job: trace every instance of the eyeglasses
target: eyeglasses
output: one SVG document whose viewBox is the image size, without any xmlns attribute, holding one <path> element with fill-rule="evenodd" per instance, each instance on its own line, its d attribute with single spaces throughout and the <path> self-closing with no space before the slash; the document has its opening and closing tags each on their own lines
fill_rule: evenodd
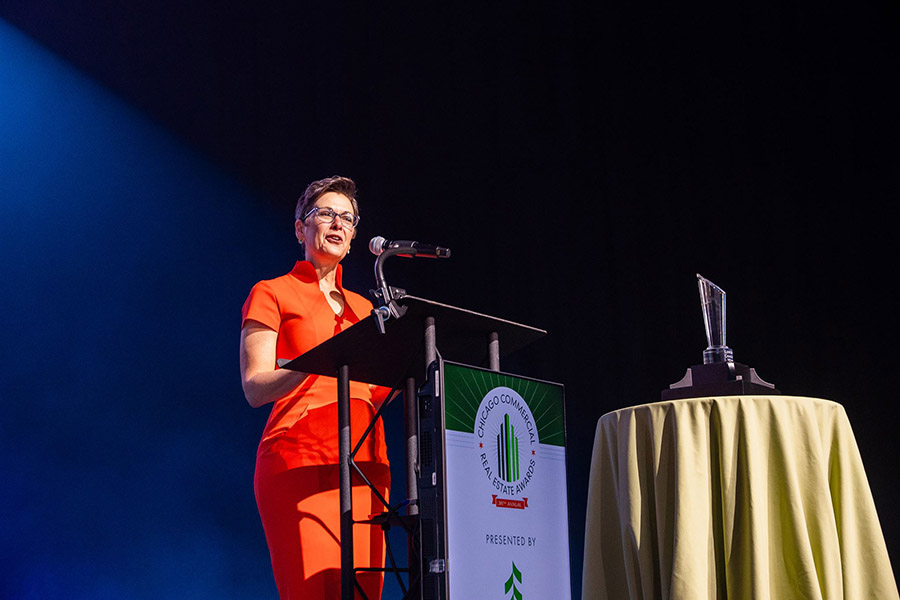
<svg viewBox="0 0 900 600">
<path fill-rule="evenodd" d="M 317 222 L 324 224 L 330 224 L 334 222 L 336 218 L 340 218 L 340 223 L 344 228 L 353 229 L 358 225 L 360 217 L 350 212 L 338 213 L 333 209 L 329 207 L 314 207 L 301 218 L 302 222 L 315 213 Z"/>
</svg>

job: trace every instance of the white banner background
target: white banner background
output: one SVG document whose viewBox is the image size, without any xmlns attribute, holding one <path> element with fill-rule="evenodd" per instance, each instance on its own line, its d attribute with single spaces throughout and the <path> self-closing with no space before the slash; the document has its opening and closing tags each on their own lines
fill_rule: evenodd
<svg viewBox="0 0 900 600">
<path fill-rule="evenodd" d="M 496 465 L 496 443 L 486 441 L 497 432 L 488 428 L 484 436 L 448 430 L 446 436 L 448 547 L 449 600 L 506 600 L 513 597 L 513 590 L 505 591 L 505 584 L 513 574 L 513 562 L 523 578 L 514 584 L 524 600 L 569 600 L 571 596 L 565 461 L 565 447 L 537 443 L 533 447 L 527 443 L 527 435 L 520 435 L 520 483 L 532 457 L 535 463 L 532 477 L 520 493 L 501 492 L 495 486 L 496 466 L 491 467 L 492 477 L 487 476 L 482 454 L 494 459 L 489 464 Z M 491 502 L 494 495 L 499 498 L 527 502 L 526 509 L 499 507 Z M 499 416 L 506 406 L 491 409 Z"/>
</svg>

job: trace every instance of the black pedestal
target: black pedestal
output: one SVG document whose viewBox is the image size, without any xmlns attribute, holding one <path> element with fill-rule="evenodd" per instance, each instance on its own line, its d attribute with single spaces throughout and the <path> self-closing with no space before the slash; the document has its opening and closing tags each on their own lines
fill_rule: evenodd
<svg viewBox="0 0 900 600">
<path fill-rule="evenodd" d="M 709 364 L 695 365 L 689 368 L 681 381 L 671 385 L 669 389 L 662 391 L 661 396 L 663 401 L 711 396 L 725 396 L 759 394 L 771 395 L 780 393 L 773 385 L 761 379 L 757 374 L 755 369 L 740 363 L 721 362 Z"/>
</svg>

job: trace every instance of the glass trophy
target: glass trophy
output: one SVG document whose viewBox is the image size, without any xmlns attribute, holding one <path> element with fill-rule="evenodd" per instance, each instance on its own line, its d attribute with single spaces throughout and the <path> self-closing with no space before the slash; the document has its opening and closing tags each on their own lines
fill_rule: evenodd
<svg viewBox="0 0 900 600">
<path fill-rule="evenodd" d="M 704 277 L 697 273 L 698 286 L 707 342 L 707 347 L 702 354 L 703 364 L 693 366 L 688 369 L 683 379 L 662 392 L 662 400 L 715 396 L 757 394 L 771 395 L 780 393 L 773 385 L 761 379 L 753 368 L 734 361 L 733 350 L 726 345 L 726 295 L 723 289 Z"/>
<path fill-rule="evenodd" d="M 699 291 L 708 347 L 703 353 L 703 364 L 708 364 L 725 362 L 734 363 L 733 352 L 726 344 L 726 297 L 725 292 L 711 281 L 697 273 Z"/>
</svg>

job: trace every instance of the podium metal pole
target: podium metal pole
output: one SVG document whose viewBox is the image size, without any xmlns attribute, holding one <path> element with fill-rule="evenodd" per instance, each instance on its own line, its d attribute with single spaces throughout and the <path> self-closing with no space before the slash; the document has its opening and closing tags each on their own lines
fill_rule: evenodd
<svg viewBox="0 0 900 600">
<path fill-rule="evenodd" d="M 496 332 L 491 332 L 488 337 L 488 368 L 492 371 L 499 372 L 500 370 L 499 334 Z"/>
<path fill-rule="evenodd" d="M 348 365 L 339 366 L 337 380 L 338 392 L 339 458 L 340 498 L 341 575 L 341 600 L 354 600 L 355 577 L 353 559 L 353 524 L 350 456 L 351 450 L 349 370 Z"/>
<path fill-rule="evenodd" d="M 405 431 L 406 443 L 406 489 L 409 502 L 407 513 L 413 515 L 419 515 L 417 477 L 418 455 L 418 400 L 415 379 L 411 377 L 406 380 L 404 395 Z"/>
<path fill-rule="evenodd" d="M 431 365 L 437 358 L 435 322 L 435 318 L 430 316 L 425 319 L 424 341 L 425 361 L 425 366 L 426 372 Z"/>
</svg>

